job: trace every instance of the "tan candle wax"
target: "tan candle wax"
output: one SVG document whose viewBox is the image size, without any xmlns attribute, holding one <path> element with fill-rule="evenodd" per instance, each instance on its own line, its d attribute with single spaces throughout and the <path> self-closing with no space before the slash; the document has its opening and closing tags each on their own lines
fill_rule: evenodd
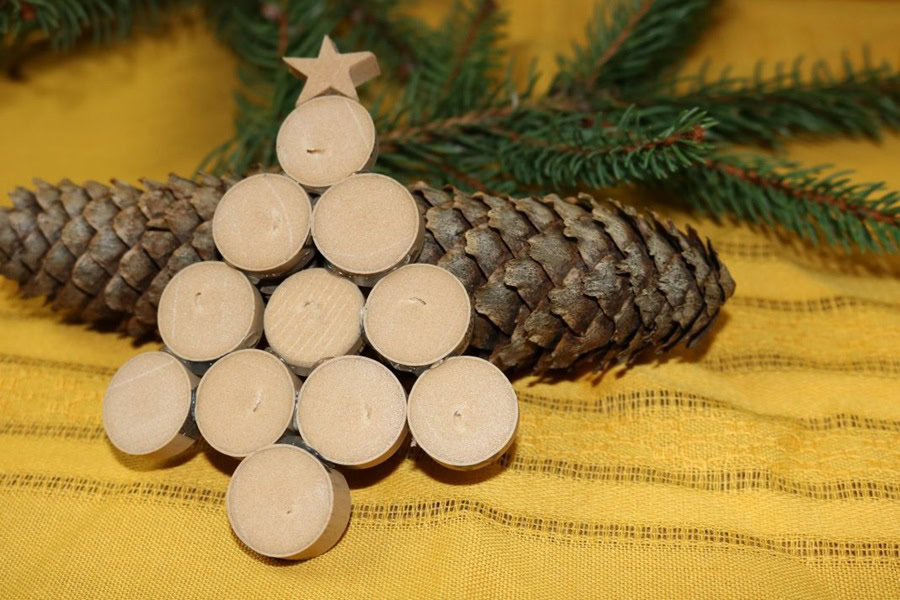
<svg viewBox="0 0 900 600">
<path fill-rule="evenodd" d="M 464 351 L 471 335 L 472 311 L 470 298 L 460 281 L 450 272 L 440 267 L 424 264 L 413 264 L 397 269 L 378 282 L 369 294 L 363 316 L 366 339 L 379 354 L 398 368 L 417 371 L 451 355 Z"/>
<path fill-rule="evenodd" d="M 324 458 L 333 463 L 355 468 L 366 468 L 379 464 L 396 452 L 406 434 L 406 393 L 395 375 L 382 364 L 369 358 L 358 356 L 343 356 L 326 361 L 316 368 L 305 381 L 298 400 L 297 427 L 302 438 Z"/>
<path fill-rule="evenodd" d="M 197 437 L 191 413 L 192 389 L 197 386 L 198 378 L 188 370 L 182 362 L 168 353 L 154 351 L 137 355 L 121 366 L 113 376 L 105 393 L 102 410 L 104 427 L 112 444 L 122 452 L 135 455 L 150 455 L 162 459 L 176 455 L 191 446 Z"/>
<path fill-rule="evenodd" d="M 421 249 L 424 238 L 424 223 L 415 200 L 405 187 L 391 178 L 376 174 L 360 174 L 349 177 L 327 190 L 319 199 L 314 208 L 312 230 L 315 246 L 334 269 L 360 285 L 372 285 L 391 270 L 414 259 Z"/>
<path fill-rule="evenodd" d="M 284 442 L 261 449 L 243 460 L 234 472 L 226 494 L 226 510 L 229 521 L 235 533 L 241 541 L 254 551 L 269 557 L 295 560 L 311 558 L 327 551 L 339 540 L 349 521 L 351 501 L 349 488 L 345 479 L 338 471 L 328 468 L 314 456 L 302 448 Z"/>
<path fill-rule="evenodd" d="M 437 462 L 450 468 L 463 470 L 483 467 L 501 456 L 513 442 L 518 423 L 518 404 L 514 389 L 504 374 L 491 363 L 477 357 L 464 356 L 450 358 L 437 366 L 425 371 L 414 384 L 409 396 L 408 417 L 410 430 L 418 445 Z"/>
<path fill-rule="evenodd" d="M 337 95 L 329 95 L 315 98 L 296 107 L 282 123 L 276 139 L 276 152 L 279 163 L 287 174 L 309 190 L 321 191 L 337 183 L 352 174 L 369 167 L 374 163 L 376 154 L 376 133 L 374 123 L 368 111 L 357 101 Z"/>
<path fill-rule="evenodd" d="M 255 349 L 246 349 L 229 354 L 217 361 L 204 375 L 197 389 L 195 413 L 198 427 L 204 438 L 216 450 L 230 456 L 244 457 L 279 440 L 292 423 L 297 392 L 301 382 L 280 359 L 270 353 Z"/>
<path fill-rule="evenodd" d="M 271 297 L 265 310 L 264 324 L 267 341 L 274 351 L 304 376 L 320 361 L 326 358 L 357 352 L 362 346 L 361 310 L 364 304 L 364 299 L 358 287 L 350 281 L 321 268 L 305 269 L 291 276 L 279 285 Z"/>
<path fill-rule="evenodd" d="M 260 294 L 245 275 L 222 262 L 204 261 L 188 266 L 177 273 L 162 292 L 158 309 L 158 327 L 163 341 L 172 352 L 185 360 L 201 362 L 214 360 L 231 351 L 253 346 L 261 339 L 264 307 Z"/>
<path fill-rule="evenodd" d="M 227 263 L 249 274 L 259 277 L 274 276 L 303 265 L 313 256 L 310 240 L 311 201 L 305 190 L 289 177 L 270 173 L 264 173 L 249 177 L 232 186 L 219 201 L 213 218 L 212 233 L 217 248 Z"/>
</svg>

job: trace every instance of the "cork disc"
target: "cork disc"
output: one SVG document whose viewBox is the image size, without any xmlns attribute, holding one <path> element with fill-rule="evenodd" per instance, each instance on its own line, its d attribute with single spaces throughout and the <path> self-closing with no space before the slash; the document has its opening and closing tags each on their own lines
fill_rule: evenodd
<svg viewBox="0 0 900 600">
<path fill-rule="evenodd" d="M 393 271 L 375 285 L 367 300 L 363 319 L 366 338 L 374 349 L 387 360 L 397 365 L 412 368 L 430 365 L 452 354 L 465 350 L 471 331 L 472 310 L 470 297 L 461 282 L 450 272 L 437 266 L 425 264 L 412 264 Z"/>
<path fill-rule="evenodd" d="M 229 189 L 218 203 L 213 219 L 212 232 L 216 246 L 226 262 L 239 269 L 256 274 L 275 274 L 286 271 L 297 264 L 303 256 L 308 256 L 303 252 L 310 235 L 311 201 L 306 191 L 287 176 L 265 173 L 244 179 Z"/>
<path fill-rule="evenodd" d="M 227 355 L 218 361 L 205 373 L 197 389 L 195 415 L 200 432 L 211 446 L 224 454 L 236 457 L 244 457 L 259 449 L 274 443 L 285 433 L 293 417 L 296 393 L 299 388 L 299 380 L 276 356 L 262 350 L 246 349 Z"/>
<path fill-rule="evenodd" d="M 424 237 L 424 224 L 415 200 L 406 188 L 391 178 L 376 174 L 361 174 L 352 176 L 333 186 L 320 197 L 313 211 L 312 235 L 316 246 L 323 256 L 338 270 L 350 275 L 374 276 L 382 274 L 406 262 L 420 250 Z"/>
<path fill-rule="evenodd" d="M 112 444 L 124 453 L 136 455 L 145 455 L 162 449 L 177 436 L 188 417 L 191 405 L 191 392 L 197 380 L 177 358 L 164 352 L 153 351 L 137 355 L 121 366 L 113 376 L 107 388 L 103 403 L 103 421 L 106 432 Z"/>
<path fill-rule="evenodd" d="M 475 357 L 463 356 L 451 358 L 421 375 L 410 392 L 408 411 L 409 428 L 418 445 L 436 461 L 448 467 L 458 469 L 471 469 L 486 465 L 506 451 L 513 441 L 518 422 L 518 404 L 514 389 L 504 374 L 490 362 Z"/>
<path fill-rule="evenodd" d="M 357 101 L 337 95 L 329 95 L 315 98 L 302 104 L 292 111 L 282 123 L 276 139 L 276 154 L 282 169 L 291 177 L 307 188 L 320 191 L 365 168 L 373 162 L 376 145 L 376 132 L 374 123 L 368 111 Z"/>
<path fill-rule="evenodd" d="M 324 362 L 313 371 L 305 381 L 298 400 L 297 428 L 304 440 L 327 460 L 337 464 L 358 468 L 367 468 L 383 462 L 398 449 L 406 433 L 406 394 L 397 377 L 385 366 L 369 358 L 358 356 L 343 356 Z"/>
<path fill-rule="evenodd" d="M 243 460 L 234 472 L 226 494 L 226 509 L 228 518 L 235 533 L 243 543 L 256 552 L 274 558 L 309 558 L 325 551 L 335 544 L 348 523 L 350 508 L 350 492 L 342 475 L 335 471 L 328 471 L 319 460 L 301 448 L 286 444 L 278 444 L 265 448 Z"/>
<path fill-rule="evenodd" d="M 289 363 L 299 368 L 301 372 L 310 370 L 320 360 L 357 351 L 362 345 L 361 311 L 364 304 L 362 293 L 355 284 L 322 268 L 305 269 L 291 276 L 279 285 L 271 297 L 265 310 L 264 325 L 267 340 L 272 349 Z"/>
<path fill-rule="evenodd" d="M 188 266 L 177 273 L 166 286 L 161 296 L 158 309 L 158 328 L 165 345 L 181 358 L 192 361 L 207 361 L 216 359 L 231 351 L 256 344 L 261 336 L 263 311 L 263 304 L 259 292 L 242 273 L 219 261 L 204 261 Z"/>
</svg>

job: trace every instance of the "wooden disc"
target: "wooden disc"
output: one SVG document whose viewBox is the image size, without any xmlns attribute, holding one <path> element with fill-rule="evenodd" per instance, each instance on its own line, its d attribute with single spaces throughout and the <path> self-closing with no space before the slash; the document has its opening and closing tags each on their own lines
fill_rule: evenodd
<svg viewBox="0 0 900 600">
<path fill-rule="evenodd" d="M 276 288 L 266 307 L 264 322 L 266 338 L 271 348 L 301 374 L 306 374 L 322 359 L 358 352 L 362 345 L 361 313 L 364 302 L 363 294 L 355 284 L 322 268 L 304 270 L 289 277 Z"/>
<path fill-rule="evenodd" d="M 188 266 L 177 273 L 166 286 L 161 296 L 158 309 L 158 327 L 163 341 L 172 352 L 185 360 L 201 362 L 214 360 L 231 351 L 255 345 L 261 337 L 263 316 L 263 301 L 258 291 L 243 274 L 222 262 L 204 261 Z"/>
<path fill-rule="evenodd" d="M 450 272 L 440 267 L 426 264 L 412 264 L 393 271 L 377 283 L 369 294 L 363 315 L 363 320 L 366 338 L 373 348 L 389 362 L 402 369 L 418 370 L 466 349 L 471 333 L 472 310 L 470 297 L 461 282 Z"/>
<path fill-rule="evenodd" d="M 282 169 L 291 177 L 310 190 L 321 191 L 352 174 L 371 166 L 374 162 L 376 150 L 376 132 L 374 123 L 368 111 L 357 101 L 337 95 L 316 97 L 295 108 L 282 123 L 276 139 L 276 154 Z"/>
<path fill-rule="evenodd" d="M 177 358 L 167 353 L 154 351 L 137 355 L 122 365 L 113 376 L 107 388 L 103 403 L 103 422 L 107 435 L 114 446 L 127 454 L 140 455 L 155 454 L 161 457 L 173 456 L 191 445 L 194 440 L 183 434 L 190 419 L 192 389 L 197 385 L 198 380 Z"/>
<path fill-rule="evenodd" d="M 391 178 L 376 174 L 358 174 L 350 177 L 333 186 L 320 197 L 313 211 L 312 235 L 316 246 L 323 256 L 335 269 L 361 285 L 371 285 L 390 270 L 411 260 L 421 249 L 424 238 L 424 223 L 415 200 L 406 188 Z"/>
<path fill-rule="evenodd" d="M 245 179 L 230 188 L 219 201 L 213 218 L 212 233 L 217 248 L 227 263 L 248 273 L 262 277 L 276 275 L 287 271 L 313 255 L 307 246 L 310 236 L 311 201 L 306 191 L 290 178 L 282 175 L 263 173 Z"/>
<path fill-rule="evenodd" d="M 288 559 L 306 559 L 322 554 L 333 546 L 341 536 L 349 521 L 351 500 L 348 486 L 343 476 L 335 470 L 329 470 L 314 456 L 301 448 L 288 444 L 277 444 L 263 449 L 244 459 L 235 470 L 226 495 L 226 512 L 233 530 L 240 540 L 255 552 L 269 557 Z"/>
<path fill-rule="evenodd" d="M 245 349 L 228 355 L 215 362 L 202 378 L 197 389 L 195 415 L 200 432 L 209 444 L 220 453 L 235 457 L 244 457 L 279 440 L 291 424 L 294 412 L 296 394 L 300 387 L 299 380 L 280 359 L 270 353 L 255 349 Z"/>
<path fill-rule="evenodd" d="M 343 356 L 326 361 L 317 367 L 305 381 L 298 399 L 297 428 L 302 438 L 325 459 L 333 463 L 354 468 L 366 468 L 377 465 L 391 456 L 398 449 L 406 434 L 406 394 L 399 380 L 387 367 L 372 359 L 359 356 Z"/>
<path fill-rule="evenodd" d="M 515 391 L 506 376 L 494 365 L 477 357 L 463 356 L 449 359 L 419 376 L 410 393 L 408 411 L 409 427 L 416 442 L 427 454 L 442 465 L 455 469 L 475 469 L 486 465 L 502 455 L 512 444 L 518 423 L 518 405 Z"/>
</svg>

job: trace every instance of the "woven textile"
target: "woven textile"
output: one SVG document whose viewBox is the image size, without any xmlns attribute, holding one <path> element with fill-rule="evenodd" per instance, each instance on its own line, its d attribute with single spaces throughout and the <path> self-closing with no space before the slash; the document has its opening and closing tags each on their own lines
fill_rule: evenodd
<svg viewBox="0 0 900 600">
<path fill-rule="evenodd" d="M 888 257 L 856 261 L 741 226 L 714 223 L 664 208 L 679 223 L 690 222 L 713 241 L 739 285 L 716 328 L 698 348 L 599 376 L 586 373 L 562 381 L 517 380 L 522 419 L 516 446 L 500 463 L 474 473 L 447 472 L 414 449 L 373 470 L 349 473 L 354 503 L 350 527 L 341 543 L 325 555 L 299 565 L 264 559 L 245 549 L 229 531 L 223 496 L 234 462 L 202 447 L 160 469 L 112 449 L 101 428 L 100 409 L 104 387 L 117 366 L 139 351 L 128 340 L 65 322 L 38 301 L 22 301 L 9 281 L 0 285 L 0 597 L 152 598 L 156 597 L 265 598 L 465 598 L 686 597 L 735 598 L 900 598 L 900 261 Z M 181 35 L 179 43 L 159 53 L 164 64 L 184 62 L 203 84 L 208 60 L 189 61 L 190 52 L 215 53 L 207 38 Z M 47 174 L 129 175 L 114 161 L 129 151 L 107 149 L 90 168 L 67 172 L 65 162 L 49 164 Z M 877 152 L 863 143 L 833 159 L 877 157 L 871 177 L 886 176 L 900 144 L 896 139 Z M 188 111 L 183 121 L 221 118 L 228 106 L 206 113 L 212 101 L 194 98 L 154 110 Z M 846 18 L 860 35 L 829 42 L 838 46 L 864 40 L 872 2 Z M 196 141 L 195 153 L 165 167 L 188 172 L 214 135 Z M 43 169 L 38 157 L 14 172 L 20 184 Z M 703 53 L 727 52 L 729 35 L 715 33 Z M 798 148 L 803 158 L 826 160 L 833 146 Z M 37 134 L 33 149 L 3 149 L 3 157 L 37 152 L 44 138 Z M 230 79 L 205 96 L 226 103 Z M 747 19 L 782 4 L 760 2 Z M 812 10 L 806 1 L 789 9 L 799 14 Z M 879 22 L 898 11 L 884 4 Z M 806 32 L 806 39 L 829 38 L 827 32 Z M 159 40 L 139 42 L 139 54 Z M 92 69 L 89 62 L 70 77 Z"/>
</svg>

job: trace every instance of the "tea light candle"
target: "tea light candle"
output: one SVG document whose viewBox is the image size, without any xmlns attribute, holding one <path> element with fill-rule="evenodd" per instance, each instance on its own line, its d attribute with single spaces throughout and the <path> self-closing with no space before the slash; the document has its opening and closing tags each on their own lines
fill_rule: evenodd
<svg viewBox="0 0 900 600">
<path fill-rule="evenodd" d="M 158 459 L 165 459 L 180 453 L 192 445 L 197 436 L 191 412 L 192 392 L 199 380 L 175 357 L 165 352 L 153 351 L 137 355 L 122 365 L 113 376 L 107 388 L 103 402 L 102 417 L 107 436 L 115 447 L 125 453 L 135 455 L 150 455 Z"/>
<path fill-rule="evenodd" d="M 357 101 L 338 95 L 319 96 L 303 103 L 293 110 L 283 122 L 277 135 L 276 152 L 279 163 L 287 174 L 309 190 L 321 191 L 351 175 L 374 164 L 376 153 L 376 132 L 374 123 L 368 111 Z"/>
<path fill-rule="evenodd" d="M 158 327 L 163 341 L 172 352 L 183 359 L 197 362 L 212 361 L 234 350 L 255 346 L 262 334 L 264 306 L 259 292 L 242 273 L 220 261 L 204 261 L 188 266 L 177 273 L 166 286 L 161 296 L 158 309 Z"/>
<path fill-rule="evenodd" d="M 396 376 L 382 364 L 369 358 L 358 356 L 343 356 L 325 361 L 311 373 L 304 383 L 298 399 L 297 428 L 302 438 L 325 459 L 333 463 L 353 468 L 367 468 L 382 463 L 398 450 L 407 432 L 406 417 L 406 393 Z"/>
<path fill-rule="evenodd" d="M 361 312 L 364 304 L 363 294 L 355 284 L 324 269 L 314 268 L 304 270 L 289 277 L 276 288 L 265 309 L 264 326 L 267 340 L 272 349 L 302 375 L 309 373 L 317 363 L 326 358 L 359 352 L 363 344 L 362 337 Z"/>
<path fill-rule="evenodd" d="M 413 264 L 397 269 L 378 282 L 369 294 L 363 316 L 365 336 L 372 347 L 386 360 L 399 369 L 419 371 L 449 356 L 464 351 L 468 344 L 472 329 L 472 309 L 470 297 L 461 282 L 450 272 L 440 267 L 426 264 Z"/>
<path fill-rule="evenodd" d="M 217 248 L 227 263 L 247 273 L 261 278 L 278 275 L 306 263 L 314 255 L 310 246 L 310 220 L 312 208 L 309 196 L 301 186 L 286 176 L 268 173 L 264 173 L 249 177 L 232 186 L 219 201 L 213 217 L 212 234 Z"/>
<path fill-rule="evenodd" d="M 239 539 L 248 547 L 258 553 L 269 557 L 295 560 L 312 558 L 325 552 L 335 545 L 348 525 L 350 514 L 351 500 L 349 488 L 345 479 L 338 471 L 328 468 L 314 456 L 302 448 L 285 443 L 267 447 L 249 456 L 240 463 L 234 473 L 226 493 L 226 512 L 232 528 Z"/>
<path fill-rule="evenodd" d="M 499 369 L 487 361 L 476 357 L 463 356 L 449 359 L 420 375 L 410 392 L 408 410 L 409 428 L 418 445 L 437 462 L 452 469 L 465 470 L 481 468 L 500 457 L 512 444 L 517 427 L 519 414 L 516 394 L 510 382 Z"/>
<path fill-rule="evenodd" d="M 296 395 L 300 387 L 300 381 L 280 359 L 270 353 L 255 349 L 246 349 L 227 355 L 213 364 L 200 381 L 196 395 L 195 417 L 200 431 L 206 441 L 219 452 L 234 457 L 244 457 L 279 440 L 293 422 Z"/>
<path fill-rule="evenodd" d="M 372 285 L 381 277 L 395 268 L 412 260 L 421 249 L 424 239 L 424 222 L 413 197 L 405 187 L 391 178 L 377 174 L 360 174 L 349 177 L 327 190 L 318 200 L 313 211 L 312 235 L 317 248 L 333 269 L 350 278 L 359 285 Z"/>
</svg>

